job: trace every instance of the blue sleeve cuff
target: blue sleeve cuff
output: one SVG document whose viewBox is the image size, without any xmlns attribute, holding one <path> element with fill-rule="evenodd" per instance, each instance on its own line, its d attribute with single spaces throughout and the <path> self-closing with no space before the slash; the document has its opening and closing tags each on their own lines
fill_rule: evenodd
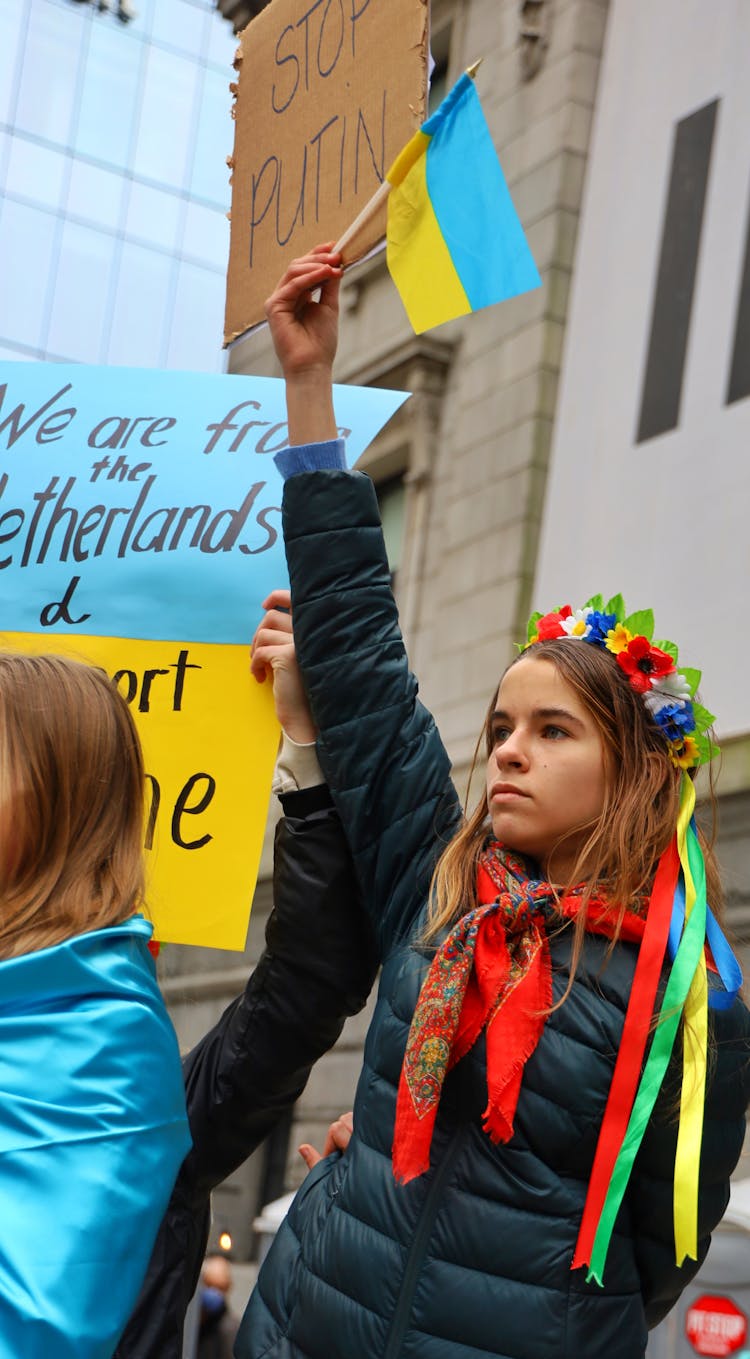
<svg viewBox="0 0 750 1359">
<path fill-rule="evenodd" d="M 344 439 L 337 439 L 296 446 L 290 446 L 274 455 L 274 461 L 284 481 L 297 473 L 327 469 L 346 470 Z"/>
</svg>

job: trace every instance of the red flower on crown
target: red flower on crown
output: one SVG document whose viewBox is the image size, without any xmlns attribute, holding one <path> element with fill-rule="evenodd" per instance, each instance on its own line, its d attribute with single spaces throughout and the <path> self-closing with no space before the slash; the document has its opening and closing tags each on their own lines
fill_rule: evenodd
<svg viewBox="0 0 750 1359">
<path fill-rule="evenodd" d="M 673 672 L 676 668 L 672 657 L 657 647 L 652 645 L 645 636 L 639 635 L 632 638 L 625 649 L 616 655 L 616 662 L 626 674 L 632 687 L 642 695 L 650 689 L 654 680 Z"/>
<path fill-rule="evenodd" d="M 536 636 L 534 640 L 543 641 L 557 638 L 566 635 L 561 621 L 571 615 L 572 609 L 570 605 L 565 605 L 560 610 L 551 612 L 539 618 L 536 624 Z"/>
</svg>

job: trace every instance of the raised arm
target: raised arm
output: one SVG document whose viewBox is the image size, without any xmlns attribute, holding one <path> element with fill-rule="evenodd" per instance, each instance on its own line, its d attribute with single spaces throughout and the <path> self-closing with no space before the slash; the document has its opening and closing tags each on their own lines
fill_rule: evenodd
<svg viewBox="0 0 750 1359">
<path fill-rule="evenodd" d="M 374 919 L 383 956 L 409 931 L 426 896 L 437 853 L 456 827 L 460 812 L 450 777 L 449 761 L 430 714 L 418 703 L 416 681 L 410 672 L 399 627 L 374 489 L 368 477 L 343 470 L 343 447 L 334 440 L 331 389 L 338 293 L 337 257 L 325 248 L 291 265 L 266 307 L 287 384 L 291 440 L 296 444 L 276 458 L 286 478 L 283 520 L 292 591 L 297 651 L 319 736 L 318 754 L 353 851 L 366 904 Z M 321 301 L 313 301 L 313 289 L 322 285 Z"/>
<path fill-rule="evenodd" d="M 370 928 L 361 906 L 351 857 L 328 790 L 319 784 L 281 794 L 285 815 L 276 828 L 274 856 L 274 908 L 266 928 L 266 948 L 245 989 L 184 1060 L 183 1067 L 193 1148 L 183 1163 L 163 1221 L 136 1309 L 116 1351 L 116 1359 L 180 1359 L 185 1312 L 197 1283 L 208 1237 L 211 1191 L 249 1156 L 302 1092 L 314 1061 L 337 1040 L 346 1017 L 363 1007 L 375 976 L 376 960 Z M 266 628 L 261 644 L 265 668 L 273 672 L 276 707 L 293 741 L 303 746 L 315 733 L 299 679 L 289 625 L 283 621 L 277 628 Z"/>
</svg>

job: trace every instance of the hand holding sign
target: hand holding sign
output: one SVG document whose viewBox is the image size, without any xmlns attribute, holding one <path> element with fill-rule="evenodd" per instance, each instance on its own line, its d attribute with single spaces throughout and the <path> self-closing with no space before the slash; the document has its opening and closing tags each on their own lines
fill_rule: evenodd
<svg viewBox="0 0 750 1359">
<path fill-rule="evenodd" d="M 256 631 L 253 641 L 251 671 L 257 682 L 262 683 L 271 675 L 276 715 L 283 730 L 295 744 L 308 745 L 315 741 L 317 732 L 303 685 L 295 650 L 291 614 L 291 598 L 289 590 L 276 590 L 263 601 L 264 616 Z"/>
<path fill-rule="evenodd" d="M 0 613 L 5 627 L 0 644 L 9 650 L 64 652 L 103 668 L 128 702 L 139 729 L 147 768 L 145 844 L 149 867 L 148 903 L 159 939 L 241 949 L 245 944 L 249 906 L 259 861 L 278 734 L 270 685 L 257 685 L 250 674 L 249 643 L 262 601 L 287 575 L 279 528 L 282 483 L 271 456 L 288 442 L 283 383 L 272 379 L 36 364 L 6 364 L 0 372 Z M 354 460 L 402 401 L 405 394 L 341 387 L 337 400 L 350 459 Z M 294 712 L 292 739 L 311 740 L 296 680 L 288 619 L 272 599 L 282 637 L 274 639 L 280 708 Z"/>
</svg>

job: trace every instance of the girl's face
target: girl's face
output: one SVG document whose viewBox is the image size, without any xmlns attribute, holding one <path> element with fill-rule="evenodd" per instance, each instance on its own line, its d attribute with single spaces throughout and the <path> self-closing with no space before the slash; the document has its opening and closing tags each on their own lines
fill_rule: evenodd
<svg viewBox="0 0 750 1359">
<path fill-rule="evenodd" d="M 603 810 L 606 787 L 606 769 L 604 747 L 599 728 L 577 694 L 549 660 L 525 658 L 511 666 L 502 679 L 491 724 L 492 749 L 487 766 L 487 799 L 493 834 L 505 847 L 537 859 L 544 874 L 557 882 L 566 883 L 580 849 Z"/>
</svg>

